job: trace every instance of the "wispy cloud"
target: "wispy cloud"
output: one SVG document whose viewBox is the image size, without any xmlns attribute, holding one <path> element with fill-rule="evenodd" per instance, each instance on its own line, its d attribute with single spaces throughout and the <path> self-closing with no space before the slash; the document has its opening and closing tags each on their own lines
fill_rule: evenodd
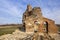
<svg viewBox="0 0 60 40">
<path fill-rule="evenodd" d="M 60 0 L 27 0 L 29 1 L 25 0 L 0 0 L 0 24 L 9 23 L 22 23 L 22 17 L 23 13 L 26 9 L 27 4 L 31 4 L 33 7 L 37 6 L 41 7 L 43 15 L 44 16 L 48 18 L 52 19 L 56 21 L 56 23 L 60 23 Z"/>
<path fill-rule="evenodd" d="M 0 24 L 3 23 L 3 24 L 6 23 L 20 23 L 17 21 L 20 21 L 21 23 L 22 15 L 23 12 L 21 8 L 19 10 L 16 5 L 14 5 L 12 4 L 14 3 L 10 4 L 12 2 L 9 3 L 8 1 L 4 0 L 5 1 L 1 0 L 0 1 Z M 10 16 L 9 17 L 9 15 L 10 15 Z"/>
<path fill-rule="evenodd" d="M 60 11 L 60 1 L 58 0 L 44 0 L 46 1 L 42 0 L 41 2 L 41 6 L 43 15 L 44 16 L 48 18 L 52 19 L 58 24 L 60 24 L 60 17 L 59 19 Z"/>
<path fill-rule="evenodd" d="M 4 8 L 0 8 L 2 12 L 3 11 L 4 11 L 10 14 L 10 15 L 17 16 L 19 15 L 22 10 L 23 9 L 17 10 L 19 9 L 15 6 L 17 5 L 9 5 L 11 4 L 7 1 L 0 1 L 3 3 L 0 3 L 4 5 L 0 5 L 1 6 Z"/>
</svg>

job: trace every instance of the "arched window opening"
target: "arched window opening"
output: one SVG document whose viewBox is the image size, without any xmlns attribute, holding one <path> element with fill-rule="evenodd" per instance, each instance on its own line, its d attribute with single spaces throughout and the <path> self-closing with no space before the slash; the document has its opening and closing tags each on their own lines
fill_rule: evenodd
<svg viewBox="0 0 60 40">
<path fill-rule="evenodd" d="M 40 23 L 37 19 L 35 22 L 34 20 L 34 24 L 39 25 L 40 27 Z"/>
<path fill-rule="evenodd" d="M 46 33 L 48 33 L 48 22 L 45 21 L 44 24 L 44 28 Z"/>
</svg>

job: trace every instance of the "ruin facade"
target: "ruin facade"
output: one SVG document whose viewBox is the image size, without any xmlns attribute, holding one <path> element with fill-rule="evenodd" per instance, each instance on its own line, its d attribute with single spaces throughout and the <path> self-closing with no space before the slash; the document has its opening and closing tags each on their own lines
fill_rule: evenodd
<svg viewBox="0 0 60 40">
<path fill-rule="evenodd" d="M 32 8 L 31 5 L 27 5 L 27 9 L 26 10 L 23 14 L 23 20 L 22 18 L 23 25 L 27 33 L 28 32 L 37 32 L 37 31 L 42 33 L 46 32 L 47 33 L 57 33 L 58 31 L 58 30 L 57 26 L 56 26 L 54 21 L 50 19 L 46 18 L 42 16 L 41 8 L 40 7 L 36 7 Z"/>
</svg>

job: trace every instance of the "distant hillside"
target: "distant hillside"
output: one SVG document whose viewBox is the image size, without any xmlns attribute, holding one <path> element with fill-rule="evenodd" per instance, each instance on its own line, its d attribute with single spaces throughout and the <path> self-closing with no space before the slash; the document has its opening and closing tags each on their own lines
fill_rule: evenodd
<svg viewBox="0 0 60 40">
<path fill-rule="evenodd" d="M 59 27 L 60 27 L 60 24 L 55 24 Z"/>
<path fill-rule="evenodd" d="M 21 27 L 23 25 L 21 24 L 3 24 L 5 25 L 0 25 L 0 27 Z"/>
<path fill-rule="evenodd" d="M 22 24 L 3 24 L 5 25 L 0 25 L 0 27 L 3 26 L 1 27 L 8 26 L 22 26 Z M 60 27 L 60 24 L 55 24 L 59 27 Z"/>
</svg>

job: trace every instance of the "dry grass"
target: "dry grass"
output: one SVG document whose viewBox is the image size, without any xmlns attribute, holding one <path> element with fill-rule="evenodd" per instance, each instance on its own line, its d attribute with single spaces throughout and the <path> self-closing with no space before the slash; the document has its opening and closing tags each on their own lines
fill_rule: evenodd
<svg viewBox="0 0 60 40">
<path fill-rule="evenodd" d="M 15 31 L 18 27 L 7 27 L 5 28 L 0 28 L 0 35 L 6 34 L 10 34 Z"/>
<path fill-rule="evenodd" d="M 19 29 L 19 27 L 23 26 L 21 25 L 1 25 L 0 28 L 0 35 L 6 34 L 10 33 L 9 34 L 13 32 L 17 29 Z M 57 25 L 59 29 L 60 32 L 60 25 Z"/>
<path fill-rule="evenodd" d="M 10 34 L 16 30 L 17 28 L 18 30 L 19 25 L 0 25 L 0 36 L 4 34 Z"/>
</svg>

